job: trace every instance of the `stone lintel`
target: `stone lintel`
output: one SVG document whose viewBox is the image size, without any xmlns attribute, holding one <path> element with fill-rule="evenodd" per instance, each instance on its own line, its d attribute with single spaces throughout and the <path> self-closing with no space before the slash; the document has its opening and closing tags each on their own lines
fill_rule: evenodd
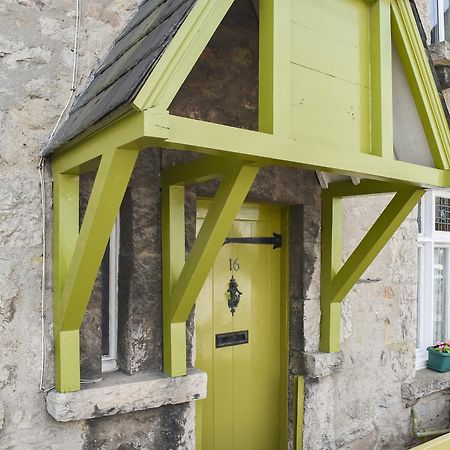
<svg viewBox="0 0 450 450">
<path fill-rule="evenodd" d="M 164 405 L 183 403 L 206 398 L 207 377 L 206 373 L 197 369 L 189 369 L 187 376 L 172 378 L 160 372 L 141 373 L 130 376 L 119 372 L 115 372 L 105 375 L 103 380 L 94 384 L 82 384 L 81 391 L 69 393 L 60 393 L 55 390 L 50 391 L 46 396 L 47 411 L 56 421 L 64 422 L 88 419 L 160 407 Z"/>
<path fill-rule="evenodd" d="M 305 376 L 313 378 L 317 378 L 329 376 L 341 370 L 343 363 L 343 353 L 341 352 L 332 353 L 318 352 L 312 353 L 303 353 L 303 360 L 305 371 Z"/>
<path fill-rule="evenodd" d="M 403 399 L 407 401 L 409 404 L 413 404 L 418 400 L 424 396 L 432 394 L 446 389 L 450 389 L 450 372 L 441 373 L 428 369 L 422 369 L 416 371 L 415 379 L 411 382 L 402 384 L 401 390 Z"/>
</svg>

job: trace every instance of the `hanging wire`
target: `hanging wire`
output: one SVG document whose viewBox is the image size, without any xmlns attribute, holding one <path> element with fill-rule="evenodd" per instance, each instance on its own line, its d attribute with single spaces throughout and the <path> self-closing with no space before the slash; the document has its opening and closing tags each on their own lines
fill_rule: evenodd
<svg viewBox="0 0 450 450">
<path fill-rule="evenodd" d="M 41 206 L 42 226 L 41 230 L 42 234 L 42 263 L 41 286 L 41 302 L 40 309 L 41 331 L 41 368 L 39 390 L 44 391 L 44 380 L 46 361 L 46 349 L 45 326 L 45 297 L 46 275 L 46 255 L 47 251 L 46 244 L 46 203 L 45 180 L 45 158 L 41 157 L 39 163 L 40 190 L 41 198 Z"/>
<path fill-rule="evenodd" d="M 42 264 L 41 287 L 41 309 L 40 313 L 41 327 L 41 365 L 39 390 L 46 393 L 55 387 L 44 388 L 44 384 L 46 364 L 46 345 L 45 324 L 46 320 L 45 309 L 46 265 L 47 244 L 46 235 L 46 206 L 45 173 L 45 167 L 46 159 L 42 156 L 39 161 L 40 194 L 41 198 L 42 234 Z M 76 12 L 74 38 L 72 79 L 69 97 L 50 135 L 49 140 L 52 139 L 55 133 L 73 100 L 77 85 L 78 75 L 79 45 L 80 15 L 81 9 L 81 0 L 76 0 Z"/>
<path fill-rule="evenodd" d="M 76 91 L 78 76 L 79 48 L 79 36 L 80 22 L 81 0 L 76 0 L 76 11 L 75 30 L 74 39 L 73 62 L 72 81 L 71 85 L 70 94 L 67 102 L 59 117 L 51 134 L 49 140 L 53 137 L 61 121 L 69 107 L 73 99 L 74 95 Z"/>
</svg>

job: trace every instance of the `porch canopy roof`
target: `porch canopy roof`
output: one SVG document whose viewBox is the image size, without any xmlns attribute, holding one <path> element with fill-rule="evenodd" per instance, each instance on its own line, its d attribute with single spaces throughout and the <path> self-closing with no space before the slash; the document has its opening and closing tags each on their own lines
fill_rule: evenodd
<svg viewBox="0 0 450 450">
<path fill-rule="evenodd" d="M 286 165 L 331 173 L 332 181 L 338 176 L 364 178 L 359 184 L 334 183 L 322 191 L 321 320 L 321 351 L 339 351 L 340 303 L 414 207 L 427 187 L 450 187 L 450 135 L 446 115 L 415 17 L 415 6 L 407 0 L 259 0 L 259 131 L 253 131 L 171 115 L 170 105 L 234 0 L 145 0 L 122 33 L 84 91 L 76 100 L 67 118 L 43 152 L 51 158 L 54 181 L 54 266 L 56 387 L 63 392 L 79 390 L 79 331 L 105 249 L 139 151 L 154 147 L 194 151 L 208 155 L 162 171 L 162 212 L 164 371 L 173 377 L 186 374 L 186 321 L 203 284 L 261 166 Z M 342 262 L 343 197 L 389 192 L 396 194 L 346 262 Z M 213 201 L 189 255 L 185 255 L 184 186 L 213 178 L 222 178 Z M 81 228 L 79 224 L 79 174 L 98 169 Z"/>
<path fill-rule="evenodd" d="M 100 142 L 105 139 L 119 147 L 145 148 L 153 146 L 194 151 L 257 162 L 261 165 L 282 164 L 340 174 L 429 187 L 449 186 L 450 140 L 446 109 L 429 62 L 415 7 L 406 0 L 356 0 L 352 2 L 334 2 L 332 9 L 319 2 L 282 0 L 275 9 L 271 0 L 260 0 L 260 115 L 258 132 L 174 116 L 170 114 L 170 104 L 234 0 L 144 0 L 115 43 L 104 61 L 95 72 L 89 85 L 76 99 L 67 118 L 43 151 L 44 157 L 53 154 L 55 163 L 67 152 L 71 153 L 68 164 L 62 164 L 63 171 L 92 166 L 104 149 Z"/>
</svg>

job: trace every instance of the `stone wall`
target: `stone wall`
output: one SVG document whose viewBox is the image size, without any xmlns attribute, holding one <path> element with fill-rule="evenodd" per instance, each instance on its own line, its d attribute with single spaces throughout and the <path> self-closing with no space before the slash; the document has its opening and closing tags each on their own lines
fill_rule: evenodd
<svg viewBox="0 0 450 450">
<path fill-rule="evenodd" d="M 40 282 L 42 251 L 38 156 L 69 96 L 72 65 L 72 41 L 75 1 L 64 0 L 3 0 L 0 4 L 0 74 L 2 81 L 0 111 L 0 313 L 0 448 L 26 450 L 62 449 L 193 449 L 195 407 L 188 403 L 106 418 L 59 424 L 45 412 L 44 394 L 39 391 L 41 359 L 40 316 Z M 415 381 L 414 357 L 416 309 L 417 223 L 413 212 L 342 304 L 342 353 L 334 355 L 319 354 L 320 189 L 314 172 L 269 167 L 260 172 L 248 199 L 291 205 L 291 271 L 290 376 L 305 374 L 304 449 L 405 449 L 412 441 L 409 409 L 418 399 L 405 393 Z M 122 230 L 121 274 L 119 278 L 120 319 L 119 366 L 126 373 L 161 369 L 161 291 L 160 206 L 159 169 L 193 156 L 154 149 L 141 153 L 121 210 Z M 176 114 L 252 129 L 257 129 L 257 18 L 247 3 L 239 3 L 212 41 L 171 107 Z M 138 0 L 83 1 L 80 35 L 79 84 L 81 88 L 136 6 Z M 384 196 L 345 201 L 346 242 L 345 255 L 349 254 L 390 198 Z M 423 393 L 419 406 L 420 413 L 430 426 L 445 426 L 448 421 L 448 401 L 446 395 Z M 52 387 L 51 264 L 47 259 L 46 310 L 47 359 L 45 388 Z M 209 184 L 187 193 L 189 247 L 194 233 L 196 195 L 211 195 L 216 185 Z M 51 175 L 46 170 L 48 246 L 47 258 L 51 255 Z M 84 328 L 97 329 L 99 321 L 93 302 Z M 193 318 L 189 322 L 189 361 L 192 365 Z M 97 337 L 84 331 L 86 350 Z M 419 11 L 426 15 L 427 1 L 419 1 Z M 430 26 L 423 15 L 424 26 Z"/>
</svg>

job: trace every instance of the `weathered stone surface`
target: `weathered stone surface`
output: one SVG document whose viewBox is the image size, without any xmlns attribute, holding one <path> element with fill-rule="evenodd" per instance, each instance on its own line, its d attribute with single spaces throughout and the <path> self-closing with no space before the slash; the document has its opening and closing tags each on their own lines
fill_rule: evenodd
<svg viewBox="0 0 450 450">
<path fill-rule="evenodd" d="M 413 381 L 402 384 L 401 389 L 402 396 L 407 402 L 412 404 L 424 396 L 449 389 L 450 389 L 450 372 L 441 373 L 433 371 L 429 369 L 422 369 L 417 371 L 416 371 L 414 380 Z"/>
<path fill-rule="evenodd" d="M 162 310 L 161 287 L 161 231 L 160 210 L 161 206 L 160 179 L 161 151 L 155 149 L 141 153 L 139 157 L 121 207 L 121 247 L 119 259 L 120 272 L 119 277 L 119 368 L 130 374 L 143 370 L 159 371 L 162 367 Z"/>
<path fill-rule="evenodd" d="M 102 345 L 102 331 L 101 327 L 102 321 L 102 268 L 100 267 L 89 302 L 87 310 L 80 329 L 80 371 L 81 379 L 86 381 L 97 380 L 102 377 Z M 95 173 L 87 173 L 80 176 L 80 227 L 83 220 L 89 198 L 95 178 Z"/>
<path fill-rule="evenodd" d="M 312 378 L 319 378 L 332 375 L 342 369 L 343 363 L 343 356 L 342 352 L 332 353 L 326 353 L 319 352 L 315 353 L 303 353 L 303 358 L 305 370 L 305 375 Z"/>
<path fill-rule="evenodd" d="M 86 421 L 89 425 L 82 450 L 110 450 L 120 449 L 125 450 L 195 450 L 194 428 L 195 402 L 176 405 L 167 405 L 160 408 L 141 411 L 131 414 L 118 415 Z"/>
<path fill-rule="evenodd" d="M 48 413 L 58 421 L 65 422 L 86 419 L 92 419 L 107 416 L 155 408 L 165 405 L 184 403 L 206 397 L 206 386 L 207 380 L 206 373 L 195 369 L 190 369 L 187 376 L 172 378 L 158 372 L 145 373 L 129 376 L 118 372 L 106 375 L 102 381 L 94 384 L 83 385 L 81 391 L 72 393 L 59 393 L 53 389 L 47 395 L 46 401 Z"/>
<path fill-rule="evenodd" d="M 3 402 L 0 401 L 0 431 L 4 426 L 4 406 Z"/>
<path fill-rule="evenodd" d="M 0 4 L 2 26 L 0 32 L 0 167 L 0 362 L 0 397 L 6 413 L 0 439 L 2 448 L 26 450 L 45 449 L 59 450 L 62 442 L 69 450 L 194 449 L 194 402 L 90 420 L 59 424 L 46 414 L 42 394 L 38 393 L 41 360 L 39 288 L 42 251 L 38 166 L 38 156 L 69 96 L 73 59 L 74 2 L 70 0 L 2 0 Z M 341 340 L 343 361 L 339 372 L 322 378 L 307 377 L 305 388 L 304 447 L 310 449 L 401 449 L 410 446 L 410 409 L 404 405 L 420 396 L 421 417 L 424 424 L 437 425 L 448 419 L 447 382 L 440 379 L 414 387 L 414 361 L 417 255 L 416 243 L 417 225 L 415 217 L 410 216 L 362 278 L 381 281 L 358 284 L 348 295 L 342 306 Z M 125 267 L 120 296 L 120 347 L 122 369 L 131 372 L 161 368 L 160 227 L 159 167 L 163 165 L 156 150 L 137 163 L 143 168 L 124 202 L 124 213 L 130 215 L 135 234 L 131 249 L 125 241 L 122 263 Z M 262 169 L 248 199 L 283 203 L 297 208 L 293 219 L 298 226 L 292 239 L 299 247 L 293 256 L 301 263 L 292 270 L 291 345 L 290 377 L 304 371 L 301 362 L 302 352 L 318 352 L 320 313 L 320 189 L 313 172 L 274 167 Z M 257 130 L 258 25 L 254 19 L 246 21 L 244 13 L 237 21 L 246 29 L 241 36 L 232 33 L 230 20 L 223 34 L 208 46 L 171 108 L 173 113 Z M 90 72 L 107 50 L 139 0 L 111 0 L 105 9 L 105 1 L 91 0 L 83 3 L 80 36 L 79 90 L 88 82 Z M 349 200 L 345 210 L 345 258 L 349 254 L 387 201 L 386 197 Z M 52 386 L 51 236 L 48 236 L 46 295 L 47 363 L 44 387 Z M 51 177 L 47 169 L 47 231 L 51 232 Z M 428 0 L 419 0 L 418 6 L 429 37 Z M 176 161 L 192 157 L 188 153 L 174 152 Z M 188 330 L 189 344 L 195 340 L 191 319 Z M 197 194 L 211 195 L 211 188 L 198 188 Z M 137 284 L 133 288 L 127 286 L 127 275 Z M 188 350 L 189 364 L 196 357 Z M 248 4 L 237 12 L 248 11 Z M 294 405 L 291 393 L 288 404 Z"/>
<path fill-rule="evenodd" d="M 429 46 L 430 54 L 432 58 L 433 63 L 437 66 L 450 66 L 450 43 L 446 41 L 436 43 Z"/>
</svg>

